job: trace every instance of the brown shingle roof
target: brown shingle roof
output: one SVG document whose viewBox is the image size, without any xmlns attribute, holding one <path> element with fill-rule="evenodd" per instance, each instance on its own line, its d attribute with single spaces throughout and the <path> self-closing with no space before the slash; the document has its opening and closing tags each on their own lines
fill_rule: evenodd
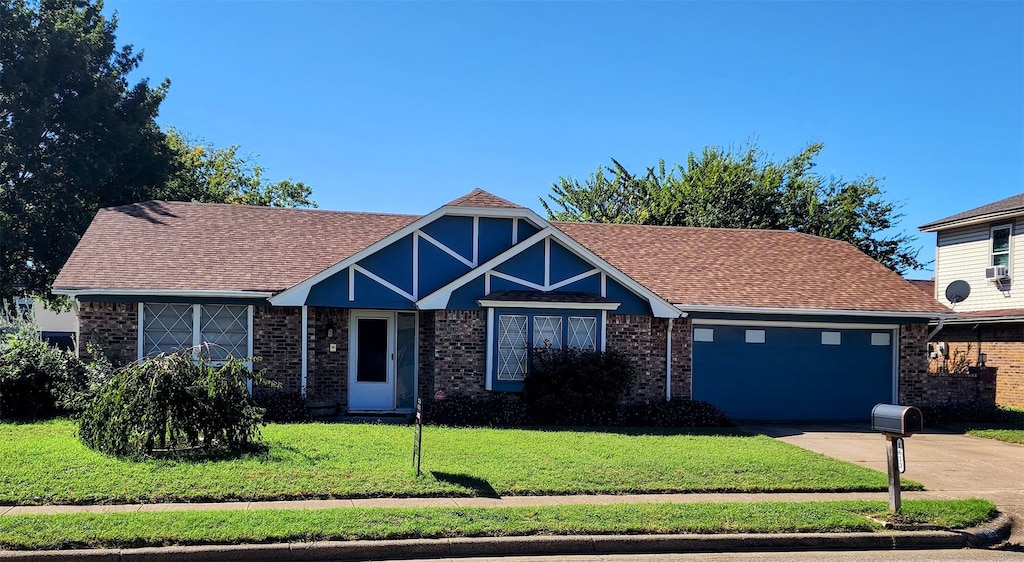
<svg viewBox="0 0 1024 562">
<path fill-rule="evenodd" d="M 940 227 L 952 226 L 959 222 L 966 221 L 973 219 L 980 219 L 989 215 L 998 216 L 1006 214 L 1011 214 L 1018 211 L 1024 214 L 1024 193 L 1022 193 L 988 204 L 921 225 L 918 229 L 925 230 L 931 230 Z"/>
<path fill-rule="evenodd" d="M 935 297 L 935 283 L 934 278 L 930 280 L 908 280 L 911 284 L 929 296 L 933 298 Z"/>
<path fill-rule="evenodd" d="M 414 216 L 154 201 L 100 210 L 55 282 L 54 289 L 280 291 L 298 283 L 356 253 L 420 218 Z M 708 306 L 942 313 L 950 310 L 848 244 L 787 231 L 709 229 L 575 223 L 556 223 L 557 227 L 643 285 L 675 304 Z M 500 199 L 483 192 L 473 191 L 458 205 Z"/>
<path fill-rule="evenodd" d="M 323 211 L 230 205 L 151 201 L 137 204 L 100 210 L 54 283 L 54 289 L 120 289 L 280 291 L 321 271 L 414 221 L 417 216 Z"/>
<path fill-rule="evenodd" d="M 847 243 L 788 231 L 688 228 L 558 222 L 555 226 L 640 283 L 674 304 L 703 306 L 944 313 L 952 312 L 888 269 Z"/>
<path fill-rule="evenodd" d="M 498 208 L 524 208 L 519 205 L 494 195 L 481 189 L 477 188 L 467 194 L 448 203 L 446 206 L 467 207 Z"/>
</svg>

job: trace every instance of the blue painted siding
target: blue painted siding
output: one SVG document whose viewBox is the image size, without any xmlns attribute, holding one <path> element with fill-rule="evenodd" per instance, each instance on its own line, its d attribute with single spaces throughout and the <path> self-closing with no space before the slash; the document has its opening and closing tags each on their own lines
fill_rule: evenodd
<svg viewBox="0 0 1024 562">
<path fill-rule="evenodd" d="M 409 300 L 356 271 L 355 276 L 355 301 L 346 303 L 350 308 L 368 308 L 389 309 L 410 310 L 415 308 L 414 304 Z"/>
<path fill-rule="evenodd" d="M 544 285 L 544 242 L 540 241 L 509 260 L 496 267 L 494 270 L 510 275 L 541 285 Z"/>
<path fill-rule="evenodd" d="M 491 292 L 506 290 L 523 291 L 521 290 L 534 291 L 535 289 L 504 279 L 493 277 L 492 276 L 490 284 Z"/>
<path fill-rule="evenodd" d="M 479 263 L 485 262 L 511 247 L 512 243 L 512 219 L 479 218 Z"/>
<path fill-rule="evenodd" d="M 473 217 L 443 216 L 423 227 L 422 231 L 469 260 L 473 260 Z"/>
<path fill-rule="evenodd" d="M 594 269 L 594 267 L 557 242 L 552 241 L 550 246 L 551 258 L 550 273 L 551 283 L 556 283 L 580 274 Z"/>
<path fill-rule="evenodd" d="M 616 302 L 621 302 L 620 306 L 615 312 L 621 314 L 641 314 L 652 315 L 652 310 L 648 301 L 636 295 L 628 289 L 612 279 L 608 278 L 606 284 L 607 291 L 606 298 Z"/>
<path fill-rule="evenodd" d="M 470 268 L 464 264 L 432 244 L 421 240 L 418 247 L 419 251 L 419 293 L 421 297 L 428 295 L 467 272 Z"/>
<path fill-rule="evenodd" d="M 559 291 L 570 292 L 579 292 L 590 293 L 596 295 L 600 295 L 600 273 L 598 273 L 562 287 Z"/>
<path fill-rule="evenodd" d="M 868 421 L 871 409 L 875 403 L 892 401 L 893 352 L 894 338 L 885 346 L 870 346 L 871 330 L 846 330 L 749 326 L 694 326 L 714 330 L 714 342 L 693 341 L 693 398 L 714 403 L 734 419 L 789 421 L 793 420 Z M 765 344 L 745 343 L 746 329 L 765 330 Z M 822 345 L 821 331 L 841 332 L 841 345 Z"/>
<path fill-rule="evenodd" d="M 348 307 L 352 305 L 348 300 L 349 289 L 348 288 L 348 270 L 347 268 L 339 272 L 318 283 L 311 288 L 306 301 L 306 305 L 313 306 Z"/>
<path fill-rule="evenodd" d="M 361 260 L 358 264 L 378 276 L 411 294 L 413 285 L 412 248 L 412 235 L 405 237 Z"/>
<path fill-rule="evenodd" d="M 525 220 L 519 220 L 518 233 L 518 240 L 521 241 L 527 238 L 540 231 L 538 227 L 530 223 Z"/>
<path fill-rule="evenodd" d="M 472 310 L 481 309 L 476 301 L 484 295 L 484 282 L 483 275 L 471 281 L 462 287 L 453 292 L 446 308 L 449 310 Z"/>
</svg>

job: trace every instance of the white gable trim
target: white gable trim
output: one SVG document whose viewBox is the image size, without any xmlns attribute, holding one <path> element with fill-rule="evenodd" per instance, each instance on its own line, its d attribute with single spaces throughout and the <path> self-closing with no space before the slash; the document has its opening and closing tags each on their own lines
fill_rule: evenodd
<svg viewBox="0 0 1024 562">
<path fill-rule="evenodd" d="M 691 312 L 712 312 L 750 314 L 782 314 L 786 315 L 835 316 L 871 317 L 894 318 L 905 318 L 910 317 L 951 319 L 957 317 L 956 313 L 942 313 L 918 311 L 881 311 L 807 308 L 782 308 L 727 306 L 699 305 L 675 304 L 679 309 Z"/>
<path fill-rule="evenodd" d="M 450 206 L 446 205 L 418 219 L 339 262 L 269 298 L 270 303 L 275 306 L 304 306 L 309 293 L 313 286 L 357 263 L 367 257 L 409 235 L 414 235 L 426 225 L 444 216 L 468 216 L 494 218 L 514 218 L 525 219 L 536 224 L 543 230 L 551 225 L 534 212 L 525 208 L 495 208 Z M 444 249 L 444 245 L 437 243 L 438 247 Z"/>
<path fill-rule="evenodd" d="M 550 239 L 554 239 L 579 257 L 638 295 L 648 300 L 654 316 L 664 318 L 677 318 L 686 314 L 656 294 L 626 275 L 558 229 L 548 226 L 530 237 L 432 293 L 420 299 L 416 304 L 420 310 L 441 309 L 446 308 L 453 292 L 482 275 L 490 274 L 497 277 L 508 278 L 507 274 L 501 274 L 493 269 L 543 240 L 545 244 L 545 258 L 549 255 Z M 541 290 L 552 290 L 552 286 L 545 286 Z M 584 277 L 592 275 L 593 271 L 584 273 Z M 537 289 L 536 284 L 523 284 Z M 521 280 L 511 279 L 519 284 Z M 548 259 L 544 260 L 547 268 Z"/>
</svg>

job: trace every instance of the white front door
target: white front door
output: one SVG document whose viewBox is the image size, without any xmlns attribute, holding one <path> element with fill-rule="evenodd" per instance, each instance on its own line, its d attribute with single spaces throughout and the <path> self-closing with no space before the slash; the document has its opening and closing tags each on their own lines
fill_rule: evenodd
<svg viewBox="0 0 1024 562">
<path fill-rule="evenodd" d="M 378 311 L 353 311 L 351 315 L 349 365 L 349 410 L 380 411 L 395 410 L 395 355 L 394 326 L 395 316 L 394 312 Z"/>
</svg>

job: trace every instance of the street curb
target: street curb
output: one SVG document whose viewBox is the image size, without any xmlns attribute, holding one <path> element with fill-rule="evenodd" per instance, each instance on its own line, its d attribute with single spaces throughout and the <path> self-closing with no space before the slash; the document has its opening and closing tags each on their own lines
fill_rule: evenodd
<svg viewBox="0 0 1024 562">
<path fill-rule="evenodd" d="M 561 535 L 433 539 L 334 541 L 328 542 L 158 547 L 115 549 L 44 551 L 0 551 L 0 562 L 32 562 L 66 560 L 78 562 L 224 562 L 235 560 L 297 562 L 368 560 L 400 560 L 422 558 L 455 558 L 475 556 L 588 555 L 782 551 L 832 551 L 984 548 L 1001 542 L 1009 536 L 1012 520 L 1009 515 L 1001 514 L 994 521 L 980 527 L 951 531 L 894 531 L 838 533 L 667 535 Z"/>
</svg>

